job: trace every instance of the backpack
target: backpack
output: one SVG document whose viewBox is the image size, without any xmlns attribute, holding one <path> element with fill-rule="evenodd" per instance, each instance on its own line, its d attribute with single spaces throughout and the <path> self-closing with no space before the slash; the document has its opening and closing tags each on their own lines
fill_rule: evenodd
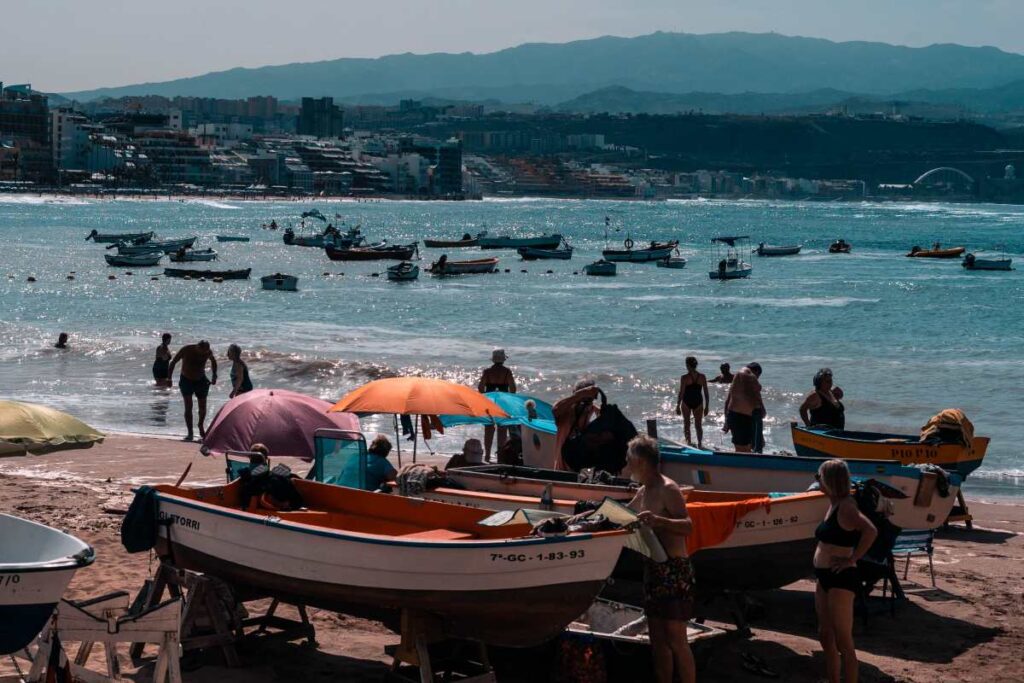
<svg viewBox="0 0 1024 683">
<path fill-rule="evenodd" d="M 581 429 L 577 427 L 582 407 L 577 407 L 578 412 L 573 424 L 573 430 L 562 446 L 562 458 L 566 466 L 576 471 L 589 467 L 617 474 L 623 469 L 626 463 L 626 454 L 629 441 L 637 435 L 637 430 L 616 405 L 607 403 L 607 396 L 599 388 L 598 392 L 601 399 L 600 415 Z"/>
</svg>

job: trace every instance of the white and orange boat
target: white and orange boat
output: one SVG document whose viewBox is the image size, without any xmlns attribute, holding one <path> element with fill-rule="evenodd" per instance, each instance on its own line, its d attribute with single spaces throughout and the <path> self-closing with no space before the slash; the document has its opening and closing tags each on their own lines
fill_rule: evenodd
<svg viewBox="0 0 1024 683">
<path fill-rule="evenodd" d="M 293 512 L 264 508 L 266 496 L 256 496 L 243 508 L 243 483 L 238 480 L 224 486 L 190 489 L 166 485 L 156 487 L 154 494 L 162 523 L 156 542 L 157 553 L 178 567 L 212 574 L 247 592 L 395 623 L 403 609 L 437 618 L 447 635 L 512 647 L 532 646 L 553 638 L 588 608 L 610 575 L 630 534 L 620 529 L 546 537 L 532 536 L 530 524 L 518 523 L 495 526 L 480 524 L 492 512 L 300 480 L 292 480 L 303 506 Z"/>
</svg>

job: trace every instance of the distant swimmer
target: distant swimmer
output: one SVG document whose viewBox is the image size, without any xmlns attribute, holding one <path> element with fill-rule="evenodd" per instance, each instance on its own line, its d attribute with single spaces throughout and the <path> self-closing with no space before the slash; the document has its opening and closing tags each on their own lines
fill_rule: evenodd
<svg viewBox="0 0 1024 683">
<path fill-rule="evenodd" d="M 478 389 L 481 393 L 494 392 L 516 393 L 515 379 L 511 370 L 504 365 L 507 358 L 504 349 L 495 349 L 491 354 L 492 365 L 484 370 L 478 384 Z M 485 459 L 490 462 L 495 430 L 495 425 L 486 425 L 485 430 Z M 497 429 L 499 450 L 503 447 L 508 437 L 508 429 L 500 426 Z"/>
<path fill-rule="evenodd" d="M 169 376 L 169 366 L 172 356 L 169 346 L 173 336 L 169 333 L 163 333 L 161 339 L 161 343 L 156 349 L 154 362 L 152 368 L 152 372 L 154 380 L 157 386 L 166 387 L 173 386 Z"/>
<path fill-rule="evenodd" d="M 702 447 L 703 441 L 703 434 L 702 419 L 706 412 L 710 402 L 708 393 L 707 380 L 705 375 L 697 371 L 698 361 L 694 356 L 689 356 L 684 360 L 688 372 L 680 377 L 680 385 L 676 405 L 676 413 L 683 416 L 684 435 L 687 444 L 692 445 L 691 430 L 690 422 L 692 417 L 694 428 L 696 432 L 698 447 Z"/>
<path fill-rule="evenodd" d="M 207 400 L 210 386 L 217 383 L 217 363 L 208 341 L 202 340 L 197 343 L 183 346 L 172 359 L 168 371 L 168 380 L 173 381 L 174 368 L 180 360 L 182 364 L 179 380 L 179 388 L 183 398 L 187 431 L 186 441 L 194 440 L 193 428 L 192 397 L 196 397 L 198 404 L 198 426 L 200 438 L 205 436 L 205 423 Z M 207 362 L 211 365 L 212 379 L 207 379 L 205 372 Z"/>
<path fill-rule="evenodd" d="M 68 347 L 67 343 L 69 338 L 68 334 L 64 332 L 61 332 L 58 337 L 58 341 L 54 344 L 54 348 L 61 349 L 67 349 Z"/>
<path fill-rule="evenodd" d="M 807 395 L 799 410 L 801 418 L 806 426 L 824 426 L 842 430 L 845 426 L 845 408 L 842 402 L 843 392 L 840 388 L 834 385 L 832 369 L 828 368 L 822 368 L 814 375 L 813 382 L 814 390 Z"/>
<path fill-rule="evenodd" d="M 720 374 L 710 381 L 712 383 L 731 384 L 734 376 L 731 372 L 731 368 L 729 363 L 722 363 L 720 366 Z"/>
</svg>

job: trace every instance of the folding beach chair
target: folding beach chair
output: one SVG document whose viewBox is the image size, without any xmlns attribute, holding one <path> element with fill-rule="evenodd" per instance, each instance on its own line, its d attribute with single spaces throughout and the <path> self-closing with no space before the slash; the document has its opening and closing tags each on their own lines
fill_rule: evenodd
<svg viewBox="0 0 1024 683">
<path fill-rule="evenodd" d="M 324 483 L 366 490 L 367 450 L 366 442 L 363 433 L 356 431 L 322 428 L 314 431 L 314 465 L 307 478 Z"/>
<path fill-rule="evenodd" d="M 927 555 L 932 587 L 936 587 L 933 560 L 933 548 L 934 530 L 904 530 L 898 536 L 892 551 L 893 557 L 906 555 L 906 562 L 904 570 L 904 581 L 908 578 L 910 559 L 912 555 Z"/>
<path fill-rule="evenodd" d="M 229 450 L 225 452 L 225 470 L 227 481 L 229 483 L 241 477 L 243 471 L 251 467 L 251 460 L 253 456 L 261 455 L 253 452 Z M 269 458 L 267 458 L 267 464 L 269 468 Z"/>
</svg>

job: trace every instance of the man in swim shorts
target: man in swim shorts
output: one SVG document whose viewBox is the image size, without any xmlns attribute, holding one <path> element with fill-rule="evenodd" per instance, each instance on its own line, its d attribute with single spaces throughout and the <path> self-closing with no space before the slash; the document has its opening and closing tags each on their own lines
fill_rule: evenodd
<svg viewBox="0 0 1024 683">
<path fill-rule="evenodd" d="M 193 395 L 197 398 L 199 419 L 198 424 L 200 438 L 205 437 L 205 422 L 208 392 L 211 385 L 217 382 L 217 363 L 208 341 L 202 340 L 195 344 L 183 346 L 171 360 L 167 375 L 169 381 L 173 381 L 174 367 L 181 361 L 181 370 L 179 380 L 179 388 L 183 397 L 187 434 L 184 441 L 194 441 L 193 427 L 192 400 Z M 205 369 L 207 362 L 211 363 L 212 379 L 207 379 Z"/>
<path fill-rule="evenodd" d="M 725 424 L 723 431 L 731 433 L 733 445 L 737 452 L 751 452 L 755 444 L 757 428 L 757 418 L 763 419 L 765 412 L 761 396 L 761 386 L 758 380 L 760 365 L 750 364 L 735 374 L 725 401 Z"/>
</svg>

